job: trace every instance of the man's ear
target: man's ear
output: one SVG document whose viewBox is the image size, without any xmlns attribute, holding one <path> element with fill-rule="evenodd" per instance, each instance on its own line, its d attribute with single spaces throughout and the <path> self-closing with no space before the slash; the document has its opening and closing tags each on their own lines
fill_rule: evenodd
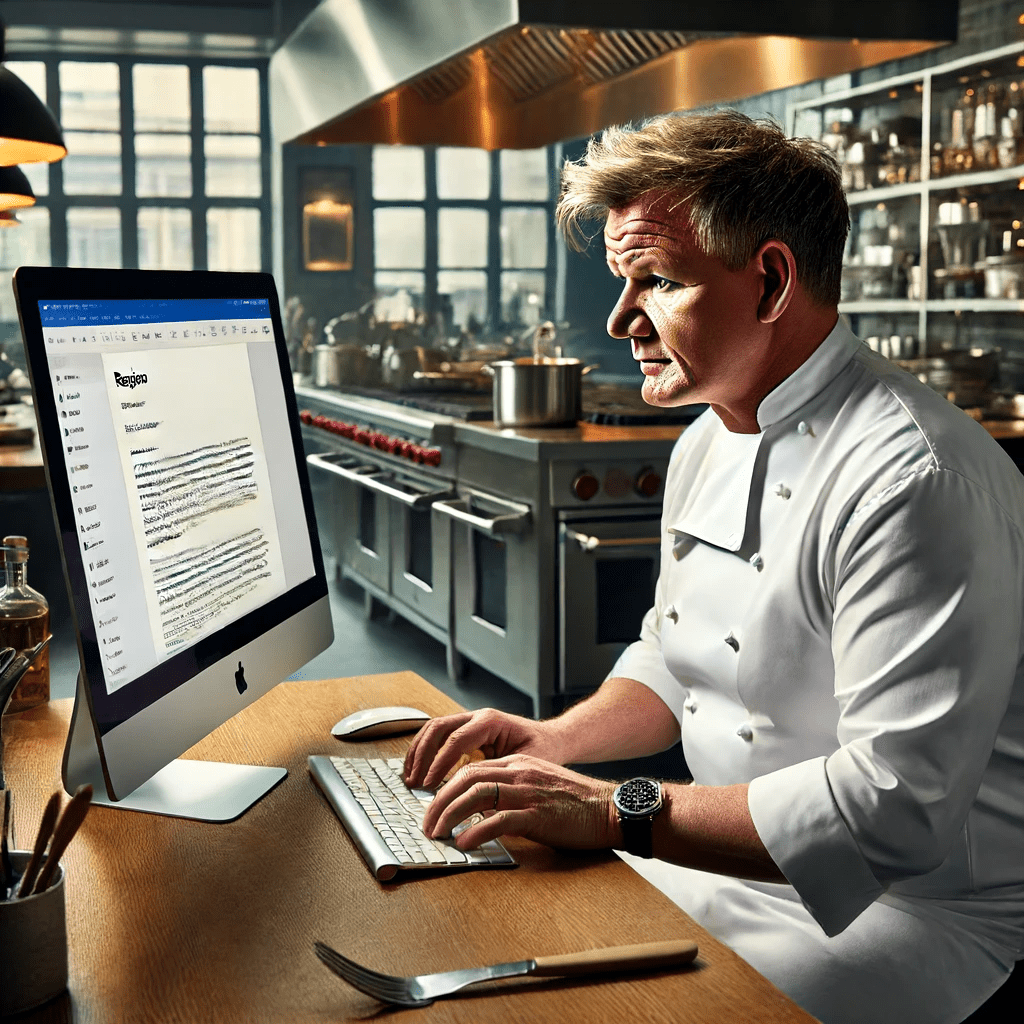
<svg viewBox="0 0 1024 1024">
<path fill-rule="evenodd" d="M 761 293 L 757 314 L 759 322 L 770 323 L 778 319 L 788 306 L 792 299 L 797 285 L 796 262 L 792 252 L 786 244 L 776 239 L 770 239 L 761 245 L 752 261 L 762 280 Z"/>
</svg>

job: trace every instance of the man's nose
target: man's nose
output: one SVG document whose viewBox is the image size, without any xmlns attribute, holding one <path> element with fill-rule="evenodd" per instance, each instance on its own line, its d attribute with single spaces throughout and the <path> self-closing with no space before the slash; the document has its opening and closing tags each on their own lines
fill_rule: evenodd
<svg viewBox="0 0 1024 1024">
<path fill-rule="evenodd" d="M 624 340 L 630 337 L 647 337 L 651 332 L 652 326 L 644 311 L 637 306 L 635 299 L 635 293 L 629 281 L 623 288 L 619 298 L 607 321 L 607 332 L 613 338 Z"/>
</svg>

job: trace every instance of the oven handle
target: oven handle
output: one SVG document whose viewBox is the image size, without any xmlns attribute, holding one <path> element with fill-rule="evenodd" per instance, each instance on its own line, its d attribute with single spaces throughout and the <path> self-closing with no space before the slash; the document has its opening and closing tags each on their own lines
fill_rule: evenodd
<svg viewBox="0 0 1024 1024">
<path fill-rule="evenodd" d="M 606 538 L 600 538 L 582 533 L 566 528 L 565 533 L 568 538 L 577 542 L 583 551 L 588 552 L 603 548 L 618 547 L 651 546 L 661 545 L 662 537 Z"/>
<path fill-rule="evenodd" d="M 448 496 L 452 493 L 451 488 L 425 493 L 410 494 L 385 483 L 383 479 L 393 479 L 393 475 L 378 467 L 370 465 L 357 465 L 354 469 L 340 465 L 319 454 L 307 455 L 307 464 L 338 476 L 397 501 L 411 508 L 420 509 L 430 507 L 437 499 Z"/>
<path fill-rule="evenodd" d="M 522 533 L 529 527 L 531 514 L 528 508 L 512 513 L 486 518 L 472 514 L 463 506 L 470 499 L 461 497 L 448 500 L 436 500 L 432 507 L 453 519 L 471 526 L 491 536 Z"/>
</svg>

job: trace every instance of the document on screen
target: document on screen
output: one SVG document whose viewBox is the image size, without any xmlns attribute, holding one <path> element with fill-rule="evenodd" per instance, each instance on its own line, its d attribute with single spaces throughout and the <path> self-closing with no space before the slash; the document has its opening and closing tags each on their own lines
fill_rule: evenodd
<svg viewBox="0 0 1024 1024">
<path fill-rule="evenodd" d="M 286 588 L 276 521 L 247 346 L 243 344 L 204 345 L 192 348 L 165 348 L 124 353 L 106 352 L 101 357 L 146 598 L 151 633 L 158 655 L 167 656 L 262 605 Z"/>
</svg>

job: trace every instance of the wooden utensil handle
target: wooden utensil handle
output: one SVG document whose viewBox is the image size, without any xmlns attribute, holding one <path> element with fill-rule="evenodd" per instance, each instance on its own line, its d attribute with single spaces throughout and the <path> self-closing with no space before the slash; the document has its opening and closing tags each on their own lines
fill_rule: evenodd
<svg viewBox="0 0 1024 1024">
<path fill-rule="evenodd" d="M 563 976 L 610 971 L 665 967 L 688 963 L 696 957 L 699 948 L 690 940 L 670 940 L 652 943 L 604 948 L 566 954 L 535 958 L 536 968 L 531 973 L 538 976 Z"/>
</svg>

